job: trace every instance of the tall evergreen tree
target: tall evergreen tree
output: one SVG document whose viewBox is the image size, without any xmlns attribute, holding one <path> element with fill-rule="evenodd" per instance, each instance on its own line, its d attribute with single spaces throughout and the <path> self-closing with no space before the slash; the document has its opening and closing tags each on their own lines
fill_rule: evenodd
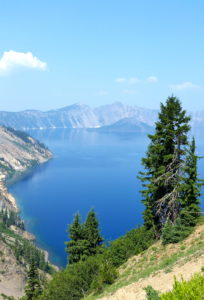
<svg viewBox="0 0 204 300">
<path fill-rule="evenodd" d="M 98 248 L 101 244 L 103 241 L 103 239 L 100 234 L 99 227 L 99 223 L 97 219 L 95 211 L 93 210 L 94 209 L 90 210 L 87 216 L 84 226 L 84 230 L 85 238 L 88 242 L 88 253 L 89 255 L 93 255 L 97 253 Z"/>
<path fill-rule="evenodd" d="M 74 216 L 74 220 L 73 223 L 69 225 L 68 232 L 69 230 L 69 235 L 70 239 L 74 240 L 72 241 L 77 241 L 81 239 L 83 239 L 84 234 L 83 231 L 83 227 L 81 223 L 81 217 L 79 213 L 78 213 Z"/>
<path fill-rule="evenodd" d="M 190 129 L 189 123 L 190 117 L 186 115 L 186 111 L 182 109 L 180 101 L 176 97 L 172 96 L 167 99 L 165 105 L 161 104 L 158 120 L 155 125 L 155 134 L 149 136 L 151 142 L 146 153 L 146 157 L 142 159 L 142 163 L 146 171 L 140 173 L 140 179 L 142 180 L 144 189 L 142 190 L 143 202 L 145 206 L 144 217 L 144 223 L 147 228 L 154 228 L 156 235 L 158 235 L 161 229 L 166 222 L 175 223 L 181 208 L 179 197 L 180 198 L 179 189 L 180 191 L 180 180 L 182 173 L 183 164 L 186 152 L 185 147 L 188 143 L 187 134 Z"/>
<path fill-rule="evenodd" d="M 98 226 L 99 226 L 95 213 L 92 209 L 88 214 L 85 223 L 81 224 L 81 218 L 79 214 L 75 214 L 74 220 L 72 224 L 68 226 L 68 230 L 70 241 L 64 243 L 67 245 L 66 251 L 68 254 L 68 260 L 69 264 L 75 263 L 81 260 L 85 260 L 88 257 L 97 253 L 100 246 L 103 240 L 103 239 L 100 235 Z"/>
<path fill-rule="evenodd" d="M 41 287 L 38 271 L 36 265 L 34 261 L 35 260 L 33 260 L 30 265 L 28 273 L 28 277 L 27 284 L 25 288 L 26 299 L 29 300 L 36 300 L 38 297 L 42 292 L 42 285 Z"/>
<path fill-rule="evenodd" d="M 69 254 L 68 259 L 69 264 L 71 264 L 79 261 L 84 254 L 85 251 L 87 247 L 87 243 L 84 238 L 84 227 L 82 223 L 81 225 L 81 217 L 79 213 L 77 213 L 74 218 L 74 219 L 73 223 L 68 226 L 68 231 L 70 239 L 70 241 L 64 243 L 67 245 L 66 250 L 67 253 Z"/>
<path fill-rule="evenodd" d="M 183 222 L 185 222 L 189 225 L 194 225 L 196 224 L 196 220 L 200 217 L 200 202 L 199 198 L 201 195 L 201 187 L 203 184 L 203 180 L 199 179 L 198 180 L 197 162 L 199 158 L 196 154 L 195 152 L 196 150 L 195 139 L 193 138 L 191 143 L 187 152 L 186 163 L 184 169 L 185 173 L 181 190 L 182 192 L 182 216 Z"/>
</svg>

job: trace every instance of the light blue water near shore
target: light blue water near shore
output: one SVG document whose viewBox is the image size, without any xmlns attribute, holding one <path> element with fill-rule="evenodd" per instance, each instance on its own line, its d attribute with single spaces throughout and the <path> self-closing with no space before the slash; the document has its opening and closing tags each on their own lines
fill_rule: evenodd
<svg viewBox="0 0 204 300">
<path fill-rule="evenodd" d="M 58 265 L 65 266 L 67 261 L 66 257 L 64 241 L 67 241 L 67 224 L 72 222 L 74 213 L 80 212 L 84 220 L 89 209 L 94 208 L 99 219 L 102 234 L 106 240 L 112 240 L 122 235 L 139 224 L 142 224 L 142 213 L 143 207 L 140 201 L 141 197 L 139 192 L 140 186 L 140 182 L 136 177 L 141 168 L 141 158 L 144 154 L 147 148 L 149 142 L 146 134 L 135 134 L 137 133 L 123 134 L 103 133 L 96 130 L 58 129 L 51 129 L 49 130 L 36 130 L 31 132 L 32 135 L 45 143 L 54 154 L 54 158 L 46 164 L 39 166 L 23 179 L 13 185 L 9 188 L 10 192 L 15 196 L 21 209 L 22 218 L 26 221 L 26 226 L 28 230 L 36 235 L 38 245 L 48 250 L 52 261 Z M 202 154 L 203 145 L 199 145 L 199 154 Z M 204 176 L 203 168 L 200 168 Z"/>
</svg>

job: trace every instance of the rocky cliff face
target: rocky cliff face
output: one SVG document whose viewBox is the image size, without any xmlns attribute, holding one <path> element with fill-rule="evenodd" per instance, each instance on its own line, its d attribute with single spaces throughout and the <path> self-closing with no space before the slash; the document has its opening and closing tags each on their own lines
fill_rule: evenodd
<svg viewBox="0 0 204 300">
<path fill-rule="evenodd" d="M 23 173 L 35 165 L 41 163 L 45 162 L 51 158 L 52 154 L 48 151 L 46 147 L 28 135 L 22 132 L 16 131 L 10 128 L 0 127 L 0 211 L 7 211 L 9 215 L 11 211 L 16 212 L 18 209 L 15 199 L 11 194 L 9 194 L 5 183 L 7 179 Z M 16 244 L 16 240 L 23 248 L 23 240 L 30 241 L 34 239 L 32 235 L 21 229 L 13 225 L 9 227 L 3 226 L 3 221 L 0 216 L 0 259 L 1 263 L 0 278 L 0 299 L 5 299 L 1 297 L 1 293 L 5 294 L 9 296 L 19 297 L 23 295 L 25 284 L 27 277 L 27 273 L 26 271 L 27 265 L 24 259 L 19 260 L 15 254 Z"/>
<path fill-rule="evenodd" d="M 25 267 L 20 264 L 19 263 L 16 258 L 12 250 L 12 246 L 13 246 L 15 242 L 14 238 L 9 236 L 6 234 L 1 233 L 0 246 L 1 271 L 0 273 L 0 299 L 4 299 L 1 295 L 2 294 L 9 296 L 19 297 L 23 296 L 24 289 L 27 277 Z"/>
<path fill-rule="evenodd" d="M 46 147 L 28 135 L 24 133 L 7 128 L 3 127 L 0 127 L 0 208 L 8 207 L 6 208 L 17 210 L 15 200 L 7 191 L 5 184 L 6 179 L 10 177 L 15 176 L 21 174 L 30 168 L 37 164 L 42 163 L 46 161 L 52 157 L 52 155 L 46 148 Z"/>
</svg>

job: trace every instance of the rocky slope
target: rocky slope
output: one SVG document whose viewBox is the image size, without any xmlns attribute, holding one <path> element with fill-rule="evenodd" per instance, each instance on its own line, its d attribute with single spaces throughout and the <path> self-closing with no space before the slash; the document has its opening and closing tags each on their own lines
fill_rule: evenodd
<svg viewBox="0 0 204 300">
<path fill-rule="evenodd" d="M 47 162 L 53 155 L 47 150 L 45 146 L 26 134 L 9 128 L 0 127 L 0 211 L 19 211 L 14 197 L 10 194 L 8 192 L 6 185 L 7 179 L 20 175 L 37 164 Z M 15 245 L 17 240 L 23 248 L 24 241 L 33 240 L 33 236 L 17 227 L 12 225 L 8 228 L 2 225 L 2 219 L 0 219 L 0 292 L 9 296 L 13 296 L 17 297 L 22 296 L 25 285 L 26 277 L 26 263 L 19 260 L 15 254 Z"/>
<path fill-rule="evenodd" d="M 190 280 L 194 274 L 203 271 L 204 261 L 204 225 L 198 225 L 194 233 L 193 233 L 185 240 L 177 244 L 162 245 L 159 241 L 142 253 L 129 259 L 126 263 L 119 268 L 119 276 L 114 284 L 106 288 L 105 292 L 100 296 L 90 296 L 85 299 L 90 300 L 94 300 L 98 299 L 105 300 L 146 300 L 146 293 L 144 289 L 148 286 L 152 286 L 156 290 L 162 293 L 172 290 L 175 276 L 179 281 L 183 278 L 186 280 Z"/>
<path fill-rule="evenodd" d="M 46 147 L 31 137 L 24 133 L 7 128 L 3 127 L 0 127 L 0 209 L 6 207 L 17 211 L 17 206 L 13 197 L 8 193 L 5 185 L 5 181 L 9 178 L 14 176 L 18 176 L 37 164 L 45 162 L 50 159 L 52 155 L 46 148 Z"/>
<path fill-rule="evenodd" d="M 14 238 L 4 233 L 3 237 L 4 238 L 3 240 L 1 236 L 0 245 L 0 257 L 1 263 L 0 282 L 0 299 L 2 299 L 1 294 L 4 294 L 9 296 L 20 297 L 24 294 L 23 293 L 27 277 L 26 270 L 25 272 L 25 267 L 18 263 L 18 262 L 12 250 L 12 244 L 14 244 L 15 240 Z"/>
</svg>

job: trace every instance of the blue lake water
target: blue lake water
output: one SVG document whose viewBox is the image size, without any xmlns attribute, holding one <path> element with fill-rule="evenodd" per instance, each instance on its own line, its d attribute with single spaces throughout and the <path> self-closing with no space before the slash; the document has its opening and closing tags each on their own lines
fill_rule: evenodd
<svg viewBox="0 0 204 300">
<path fill-rule="evenodd" d="M 58 129 L 34 130 L 30 133 L 47 145 L 54 155 L 53 159 L 46 163 L 37 167 L 24 178 L 10 187 L 10 191 L 16 198 L 21 211 L 22 218 L 26 221 L 26 229 L 36 235 L 38 245 L 49 251 L 51 261 L 61 266 L 65 266 L 67 261 L 64 242 L 68 239 L 66 230 L 68 224 L 72 222 L 74 213 L 80 212 L 84 220 L 89 209 L 94 208 L 98 217 L 102 234 L 105 240 L 112 240 L 122 235 L 142 222 L 142 215 L 143 207 L 140 201 L 141 197 L 139 192 L 140 183 L 136 176 L 141 169 L 141 158 L 144 154 L 149 142 L 146 134 L 138 134 L 134 133 L 118 134 L 100 132 L 96 130 Z M 199 155 L 202 155 L 203 144 L 201 139 L 198 139 L 200 143 L 198 149 Z M 200 164 L 200 169 L 204 177 L 204 171 Z"/>
</svg>

